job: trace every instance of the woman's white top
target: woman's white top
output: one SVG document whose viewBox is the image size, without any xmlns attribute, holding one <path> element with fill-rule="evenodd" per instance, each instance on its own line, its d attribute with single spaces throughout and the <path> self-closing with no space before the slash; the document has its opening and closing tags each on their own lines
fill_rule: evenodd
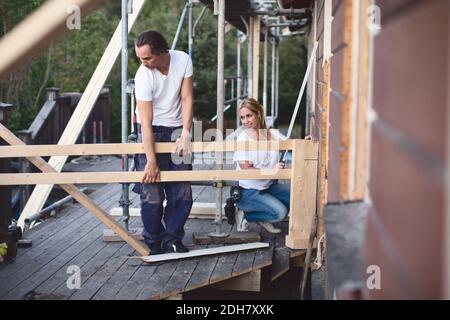
<svg viewBox="0 0 450 320">
<path fill-rule="evenodd" d="M 239 162 L 247 161 L 252 162 L 255 169 L 271 169 L 275 168 L 280 160 L 280 152 L 276 150 L 265 150 L 261 151 L 235 151 L 233 159 L 237 163 L 236 170 L 244 170 L 239 167 Z M 268 188 L 275 181 L 271 179 L 266 179 L 262 180 L 239 180 L 239 186 L 240 186 L 246 189 L 252 189 L 263 190 Z M 281 134 L 278 129 L 270 129 L 271 136 L 270 140 L 287 140 L 287 137 Z M 237 138 L 236 141 L 255 141 L 255 139 L 249 136 L 245 129 Z M 263 143 L 258 149 L 263 149 L 264 145 Z"/>
</svg>

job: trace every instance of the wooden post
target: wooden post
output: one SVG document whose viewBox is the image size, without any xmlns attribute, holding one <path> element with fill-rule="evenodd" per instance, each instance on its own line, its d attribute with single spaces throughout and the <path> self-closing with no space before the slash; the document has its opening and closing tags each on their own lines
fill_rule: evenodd
<svg viewBox="0 0 450 320">
<path fill-rule="evenodd" d="M 286 238 L 286 246 L 292 249 L 306 249 L 310 235 L 311 223 L 316 211 L 317 179 L 318 155 L 318 144 L 311 141 L 301 140 L 294 140 L 292 155 L 290 212 L 289 227 L 289 232 Z"/>
<path fill-rule="evenodd" d="M 30 196 L 33 187 L 29 185 L 22 185 L 20 191 L 20 211 L 22 211 Z M 19 173 L 31 173 L 32 171 L 31 164 L 26 158 L 20 157 L 19 160 Z M 17 132 L 19 139 L 23 141 L 27 145 L 32 145 L 32 132 L 28 130 L 22 130 Z"/>
<path fill-rule="evenodd" d="M 252 70 L 252 90 L 251 97 L 258 100 L 259 85 L 259 68 L 260 46 L 260 32 L 261 20 L 260 16 L 255 16 L 253 19 L 253 25 L 251 26 L 253 29 L 253 51 L 252 49 L 253 56 L 252 61 L 253 65 Z"/>
<path fill-rule="evenodd" d="M 0 186 L 0 203 L 1 207 L 0 214 L 0 229 L 6 230 L 11 222 L 12 215 L 11 200 L 11 186 Z M 11 110 L 13 106 L 12 104 L 8 104 L 0 103 L 0 123 L 5 124 L 9 121 Z M 0 159 L 0 173 L 11 173 L 11 166 L 10 159 Z M 0 145 L 4 145 L 5 141 L 0 138 Z"/>
</svg>

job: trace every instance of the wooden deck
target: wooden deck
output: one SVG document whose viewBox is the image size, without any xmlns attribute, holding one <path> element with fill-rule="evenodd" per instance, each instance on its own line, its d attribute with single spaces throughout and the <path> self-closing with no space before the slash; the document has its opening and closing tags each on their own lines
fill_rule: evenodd
<svg viewBox="0 0 450 320">
<path fill-rule="evenodd" d="M 282 226 L 284 233 L 274 236 L 260 230 L 258 226 L 251 224 L 251 231 L 261 232 L 262 242 L 271 243 L 268 248 L 150 264 L 143 263 L 129 245 L 124 242 L 103 242 L 102 232 L 106 227 L 84 208 L 77 203 L 66 205 L 55 218 L 50 218 L 25 234 L 24 238 L 33 240 L 32 248 L 20 248 L 14 263 L 0 265 L 0 299 L 92 299 L 96 300 L 115 299 L 162 299 L 239 276 L 272 265 L 274 273 L 280 273 L 289 268 L 289 261 L 291 257 L 303 254 L 302 250 L 293 251 L 284 246 L 287 223 Z M 89 196 L 107 212 L 113 207 L 117 207 L 122 186 L 116 184 L 100 186 Z M 198 219 L 188 219 L 184 243 L 192 250 L 206 247 L 192 244 L 192 232 L 210 233 L 216 227 L 211 224 L 212 220 Z M 81 170 L 89 170 L 93 167 L 98 171 L 103 171 L 101 167 L 111 170 L 119 170 L 119 159 L 110 157 L 108 161 L 100 160 L 93 164 L 84 166 Z M 81 271 L 81 289 L 69 289 L 66 282 L 72 273 L 67 273 L 69 266 L 78 266 Z M 193 186 L 194 201 L 210 202 L 213 197 L 212 188 Z M 140 218 L 130 218 L 130 228 L 142 226 Z M 134 193 L 130 192 L 134 207 L 139 207 L 139 200 Z M 224 221 L 223 231 L 231 231 L 231 227 Z"/>
</svg>

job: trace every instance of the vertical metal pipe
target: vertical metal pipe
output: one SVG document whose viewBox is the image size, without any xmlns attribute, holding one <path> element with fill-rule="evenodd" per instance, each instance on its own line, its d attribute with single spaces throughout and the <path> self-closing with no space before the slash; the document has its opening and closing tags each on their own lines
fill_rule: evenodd
<svg viewBox="0 0 450 320">
<path fill-rule="evenodd" d="M 176 33 L 172 43 L 171 50 L 173 50 L 177 47 L 176 46 L 178 39 L 179 35 L 181 31 L 182 26 L 187 9 L 188 4 L 187 2 L 183 9 L 180 19 L 178 24 Z"/>
<path fill-rule="evenodd" d="M 276 46 L 276 73 L 275 80 L 276 78 L 275 85 L 275 117 L 278 118 L 279 104 L 279 45 L 279 41 L 277 41 Z M 278 26 L 277 29 L 277 39 L 279 39 L 280 31 Z M 281 23 L 280 22 L 280 17 L 277 17 L 277 24 Z"/>
<path fill-rule="evenodd" d="M 241 44 L 241 37 L 242 35 L 240 31 L 237 31 L 237 75 L 236 73 L 237 79 L 237 88 L 236 95 L 238 98 L 236 104 L 236 128 L 238 128 L 240 124 L 240 120 L 239 111 L 240 100 L 239 98 L 241 95 Z"/>
<path fill-rule="evenodd" d="M 264 54 L 263 61 L 264 59 L 263 66 L 263 101 L 264 115 L 267 116 L 267 56 L 268 36 L 269 32 L 267 26 L 266 29 L 264 37 Z M 266 21 L 266 27 L 267 25 L 267 19 Z"/>
<path fill-rule="evenodd" d="M 219 142 L 223 141 L 224 117 L 223 111 L 224 107 L 224 45 L 225 23 L 225 0 L 218 0 L 218 7 L 219 11 L 218 20 L 218 51 L 217 74 L 217 132 L 216 141 Z M 210 234 L 211 236 L 222 237 L 229 235 L 221 232 L 222 214 L 222 184 L 220 181 L 216 186 L 216 209 L 215 220 L 216 228 L 215 233 Z M 216 170 L 223 170 L 223 152 L 216 152 Z"/>
<path fill-rule="evenodd" d="M 193 26 L 192 19 L 193 9 L 193 5 L 192 0 L 189 0 L 188 5 L 188 53 L 191 59 L 192 59 L 192 52 L 193 38 L 192 34 Z"/>
<path fill-rule="evenodd" d="M 275 46 L 277 40 L 275 36 L 272 40 L 272 54 L 271 73 L 271 116 L 272 116 L 274 121 L 275 121 L 275 117 L 274 119 L 275 113 Z"/>
<path fill-rule="evenodd" d="M 249 21 L 249 25 L 247 39 L 248 48 L 247 67 L 247 75 L 248 95 L 249 97 L 252 96 L 253 88 L 253 80 L 252 82 L 253 76 L 253 17 L 250 16 Z"/>
<path fill-rule="evenodd" d="M 121 127 L 122 131 L 121 140 L 122 143 L 127 143 L 128 131 L 128 117 L 127 94 L 128 72 L 128 52 L 127 48 L 128 44 L 128 0 L 122 0 L 121 14 L 122 18 L 122 39 L 121 62 Z M 120 203 L 123 209 L 123 220 L 125 228 L 128 230 L 129 213 L 129 184 L 125 182 L 122 186 L 122 197 Z M 123 171 L 128 171 L 128 158 L 126 154 L 122 155 Z"/>
</svg>

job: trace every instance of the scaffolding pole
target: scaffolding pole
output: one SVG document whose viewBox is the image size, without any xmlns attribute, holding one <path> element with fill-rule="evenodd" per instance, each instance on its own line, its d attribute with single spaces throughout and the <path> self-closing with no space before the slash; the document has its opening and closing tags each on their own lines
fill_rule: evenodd
<svg viewBox="0 0 450 320">
<path fill-rule="evenodd" d="M 224 45 L 225 23 L 225 0 L 215 0 L 216 5 L 218 1 L 218 47 L 217 78 L 217 132 L 216 141 L 221 142 L 223 141 L 224 117 L 223 113 L 224 105 Z M 221 232 L 222 216 L 222 199 L 223 183 L 218 182 L 216 186 L 216 211 L 214 224 L 216 225 L 215 231 L 209 234 L 210 237 L 226 237 L 230 234 Z M 223 170 L 223 152 L 216 152 L 216 170 Z"/>
<path fill-rule="evenodd" d="M 121 135 L 121 143 L 128 143 L 128 116 L 127 95 L 128 73 L 128 52 L 127 48 L 128 42 L 128 0 L 122 0 L 121 4 L 122 26 L 122 37 L 121 60 Z M 122 195 L 119 203 L 122 208 L 123 221 L 125 229 L 128 230 L 129 222 L 129 207 L 130 203 L 129 198 L 129 183 L 122 183 Z M 128 157 L 125 153 L 122 157 L 122 171 L 128 171 Z"/>
</svg>

